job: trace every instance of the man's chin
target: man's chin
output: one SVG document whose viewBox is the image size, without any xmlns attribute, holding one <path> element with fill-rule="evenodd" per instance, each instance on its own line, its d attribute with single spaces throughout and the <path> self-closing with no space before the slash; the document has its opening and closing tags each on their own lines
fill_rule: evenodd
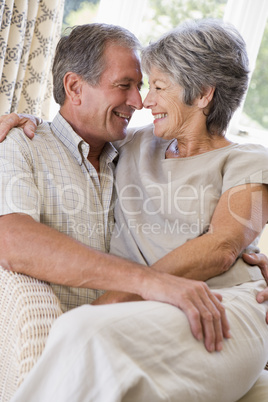
<svg viewBox="0 0 268 402">
<path fill-rule="evenodd" d="M 111 133 L 110 136 L 110 140 L 111 142 L 116 141 L 122 140 L 125 139 L 125 138 L 127 134 L 127 127 L 126 129 L 115 132 Z"/>
</svg>

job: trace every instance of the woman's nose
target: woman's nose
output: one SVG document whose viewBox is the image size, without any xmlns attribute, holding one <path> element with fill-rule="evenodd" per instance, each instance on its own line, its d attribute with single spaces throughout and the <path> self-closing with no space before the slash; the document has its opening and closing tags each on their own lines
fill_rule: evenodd
<svg viewBox="0 0 268 402">
<path fill-rule="evenodd" d="M 151 93 L 150 90 L 149 91 L 143 102 L 143 106 L 146 108 L 150 108 L 155 105 L 155 101 L 154 101 Z"/>
</svg>

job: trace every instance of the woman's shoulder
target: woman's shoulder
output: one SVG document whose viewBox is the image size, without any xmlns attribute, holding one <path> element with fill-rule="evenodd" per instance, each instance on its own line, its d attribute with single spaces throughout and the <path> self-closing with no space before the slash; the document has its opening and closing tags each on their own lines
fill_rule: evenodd
<svg viewBox="0 0 268 402">
<path fill-rule="evenodd" d="M 232 144 L 234 145 L 232 149 L 234 152 L 238 151 L 236 152 L 254 153 L 264 153 L 268 154 L 268 148 L 260 144 L 252 143 L 249 142 L 241 144 L 237 143 Z"/>
<path fill-rule="evenodd" d="M 222 169 L 223 181 L 223 191 L 235 186 L 250 183 L 268 184 L 268 149 L 262 145 L 256 144 L 251 144 L 234 144 L 229 150 L 223 163 Z"/>
<path fill-rule="evenodd" d="M 236 143 L 234 149 L 236 149 L 241 152 L 261 152 L 268 153 L 268 148 L 260 144 L 256 143 L 241 143 L 243 144 Z"/>
<path fill-rule="evenodd" d="M 242 144 L 234 144 L 234 146 L 229 148 L 228 157 L 229 160 L 233 160 L 234 162 L 238 162 L 243 160 L 244 163 L 248 162 L 248 163 L 252 162 L 257 163 L 262 163 L 266 161 L 268 162 L 268 148 L 260 144 L 250 143 L 246 143 Z"/>
</svg>

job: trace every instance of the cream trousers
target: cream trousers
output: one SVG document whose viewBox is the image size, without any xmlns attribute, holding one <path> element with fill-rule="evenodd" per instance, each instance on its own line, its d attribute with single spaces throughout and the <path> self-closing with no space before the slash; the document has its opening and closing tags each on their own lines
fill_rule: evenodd
<svg viewBox="0 0 268 402">
<path fill-rule="evenodd" d="M 268 303 L 258 304 L 255 299 L 257 291 L 265 287 L 264 281 L 260 281 L 220 290 L 231 327 L 232 339 L 225 340 L 222 352 L 208 353 L 202 342 L 194 339 L 190 331 L 187 319 L 182 311 L 170 305 L 157 302 L 136 302 L 99 306 L 83 306 L 62 315 L 56 322 L 51 331 L 44 353 L 11 401 L 16 402 L 141 402 L 230 402 L 239 400 L 256 382 L 268 359 L 268 327 L 264 320 Z M 253 402 L 260 401 L 254 397 Z"/>
</svg>

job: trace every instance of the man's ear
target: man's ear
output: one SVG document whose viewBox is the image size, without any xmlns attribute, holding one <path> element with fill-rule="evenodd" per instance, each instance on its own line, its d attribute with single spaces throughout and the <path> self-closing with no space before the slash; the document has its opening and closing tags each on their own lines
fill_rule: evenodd
<svg viewBox="0 0 268 402">
<path fill-rule="evenodd" d="M 64 77 L 63 81 L 65 90 L 66 96 L 72 104 L 76 105 L 80 105 L 81 103 L 82 84 L 81 77 L 75 73 L 71 72 L 67 72 Z"/>
<path fill-rule="evenodd" d="M 198 98 L 197 103 L 198 107 L 202 109 L 206 108 L 209 104 L 213 98 L 214 92 L 215 92 L 215 88 L 213 87 L 209 87 L 205 89 L 204 88 L 203 94 Z"/>
</svg>

